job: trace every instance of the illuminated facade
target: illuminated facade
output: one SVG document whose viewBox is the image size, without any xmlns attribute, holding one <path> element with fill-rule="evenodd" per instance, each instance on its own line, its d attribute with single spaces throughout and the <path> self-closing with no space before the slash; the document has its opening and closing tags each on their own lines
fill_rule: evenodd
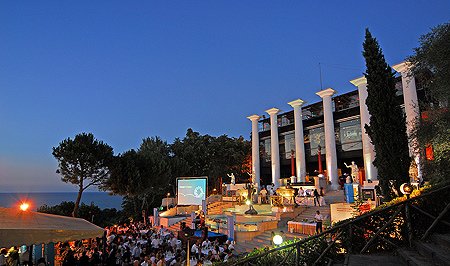
<svg viewBox="0 0 450 266">
<path fill-rule="evenodd" d="M 344 163 L 350 164 L 353 160 L 360 168 L 366 180 L 367 179 L 377 180 L 377 172 L 372 163 L 375 157 L 375 152 L 369 137 L 362 128 L 369 123 L 370 116 L 365 103 L 367 96 L 366 78 L 362 77 L 349 81 L 359 89 L 340 95 L 336 95 L 336 91 L 330 88 L 317 92 L 322 101 L 306 105 L 303 100 L 298 99 L 288 103 L 294 109 L 280 114 L 277 108 L 270 109 L 265 112 L 271 117 L 254 115 L 249 117 L 252 123 L 252 142 L 253 173 L 257 181 L 261 180 L 262 185 L 273 183 L 279 187 L 281 183 L 280 178 L 289 178 L 291 174 L 291 154 L 295 154 L 295 169 L 298 180 L 304 182 L 306 176 L 317 175 L 318 165 L 318 147 L 321 146 L 322 161 L 333 190 L 338 187 L 338 176 L 345 172 L 350 173 Z M 424 94 L 423 89 L 416 85 L 414 77 L 408 74 L 408 63 L 402 63 L 393 67 L 399 74 L 396 85 L 399 105 L 403 106 L 406 116 L 408 135 L 412 125 L 419 115 L 418 99 L 422 99 Z M 411 155 L 418 162 L 420 155 L 410 148 Z"/>
</svg>

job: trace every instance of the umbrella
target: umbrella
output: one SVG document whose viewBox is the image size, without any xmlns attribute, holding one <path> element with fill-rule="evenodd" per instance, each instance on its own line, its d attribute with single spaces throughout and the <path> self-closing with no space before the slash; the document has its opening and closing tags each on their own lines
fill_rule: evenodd
<svg viewBox="0 0 450 266">
<path fill-rule="evenodd" d="M 15 245 L 27 245 L 54 242 L 62 242 L 99 237 L 103 235 L 104 229 L 93 224 L 83 219 L 48 214 L 30 211 L 22 211 L 18 209 L 6 208 L 0 207 L 0 247 L 9 247 Z"/>
</svg>

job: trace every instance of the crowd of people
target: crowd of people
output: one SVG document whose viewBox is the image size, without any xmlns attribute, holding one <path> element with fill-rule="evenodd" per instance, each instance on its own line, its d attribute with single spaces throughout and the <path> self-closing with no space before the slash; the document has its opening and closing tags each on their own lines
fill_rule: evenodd
<svg viewBox="0 0 450 266">
<path fill-rule="evenodd" d="M 0 266 L 13 266 L 26 265 L 30 265 L 29 260 L 30 262 L 30 254 L 29 250 L 27 246 L 17 247 L 18 246 L 14 246 L 9 249 L 3 248 L 0 249 Z"/>
<path fill-rule="evenodd" d="M 152 227 L 148 226 L 143 223 L 132 223 L 127 225 L 115 226 L 106 228 L 106 235 L 103 241 L 98 239 L 83 243 L 79 242 L 74 245 L 66 245 L 62 247 L 63 266 L 96 266 L 100 265 L 123 266 L 133 265 L 134 266 L 161 266 L 186 265 L 188 255 L 187 250 L 187 244 L 177 237 L 175 233 L 170 231 L 163 226 L 157 227 Z M 233 242 L 227 241 L 220 244 L 218 240 L 212 241 L 205 237 L 196 238 L 192 237 L 189 243 L 189 253 L 190 265 L 211 265 L 215 262 L 231 261 L 235 258 Z"/>
</svg>

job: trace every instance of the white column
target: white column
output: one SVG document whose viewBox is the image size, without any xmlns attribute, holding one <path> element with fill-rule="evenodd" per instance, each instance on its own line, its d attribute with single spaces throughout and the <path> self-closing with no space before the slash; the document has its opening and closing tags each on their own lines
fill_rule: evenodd
<svg viewBox="0 0 450 266">
<path fill-rule="evenodd" d="M 360 121 L 362 136 L 363 155 L 364 167 L 366 179 L 377 180 L 377 170 L 373 163 L 375 156 L 375 150 L 370 138 L 365 129 L 365 124 L 370 125 L 370 115 L 366 104 L 366 100 L 368 95 L 367 88 L 367 81 L 364 76 L 353 80 L 349 81 L 358 88 L 359 99 L 360 117 Z"/>
<path fill-rule="evenodd" d="M 336 146 L 334 126 L 333 112 L 332 105 L 332 101 L 331 97 L 337 92 L 330 88 L 315 93 L 322 98 L 323 102 L 324 126 L 325 139 L 326 157 L 326 167 L 327 171 L 328 179 L 331 183 L 331 189 L 336 191 L 339 187 L 337 168 L 337 161 Z"/>
<path fill-rule="evenodd" d="M 420 165 L 420 151 L 417 150 L 418 143 L 416 138 L 411 138 L 411 135 L 417 122 L 419 118 L 419 112 L 420 112 L 418 103 L 416 87 L 415 79 L 413 74 L 410 70 L 410 63 L 406 62 L 403 62 L 392 67 L 401 74 L 402 80 L 402 84 L 404 103 L 406 116 L 406 120 L 407 132 L 409 139 L 409 148 L 410 154 L 414 159 L 417 165 L 419 179 L 423 178 L 422 177 L 422 173 Z"/>
<path fill-rule="evenodd" d="M 305 182 L 306 172 L 305 152 L 304 143 L 303 123 L 302 118 L 302 111 L 301 106 L 305 103 L 302 99 L 298 99 L 287 103 L 294 108 L 294 121 L 295 131 L 294 135 L 295 139 L 296 173 L 301 182 Z"/>
<path fill-rule="evenodd" d="M 260 166 L 259 141 L 259 137 L 258 122 L 260 118 L 258 115 L 254 115 L 247 117 L 247 118 L 252 121 L 252 177 L 253 181 L 258 193 L 259 193 L 260 187 Z"/>
<path fill-rule="evenodd" d="M 265 111 L 270 115 L 271 133 L 271 157 L 272 179 L 272 184 L 273 182 L 276 188 L 277 188 L 281 185 L 280 180 L 280 166 L 279 145 L 278 126 L 277 119 L 277 115 L 280 110 L 276 108 L 272 108 L 268 110 Z"/>
</svg>

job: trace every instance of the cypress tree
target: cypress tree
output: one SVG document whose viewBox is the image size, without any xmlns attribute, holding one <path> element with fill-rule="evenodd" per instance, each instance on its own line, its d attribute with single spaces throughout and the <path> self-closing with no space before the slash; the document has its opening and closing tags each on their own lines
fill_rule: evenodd
<svg viewBox="0 0 450 266">
<path fill-rule="evenodd" d="M 386 62 L 381 49 L 376 39 L 372 37 L 370 31 L 366 28 L 365 40 L 363 44 L 363 53 L 366 63 L 366 73 L 368 96 L 366 102 L 370 116 L 370 125 L 365 124 L 365 128 L 374 146 L 376 154 L 374 164 L 377 168 L 381 191 L 385 198 L 389 199 L 394 195 L 392 188 L 394 188 L 398 191 L 401 184 L 409 181 L 409 173 L 410 159 L 408 147 L 408 140 L 406 130 L 405 116 L 400 107 L 396 95 L 394 73 L 391 68 Z"/>
</svg>

